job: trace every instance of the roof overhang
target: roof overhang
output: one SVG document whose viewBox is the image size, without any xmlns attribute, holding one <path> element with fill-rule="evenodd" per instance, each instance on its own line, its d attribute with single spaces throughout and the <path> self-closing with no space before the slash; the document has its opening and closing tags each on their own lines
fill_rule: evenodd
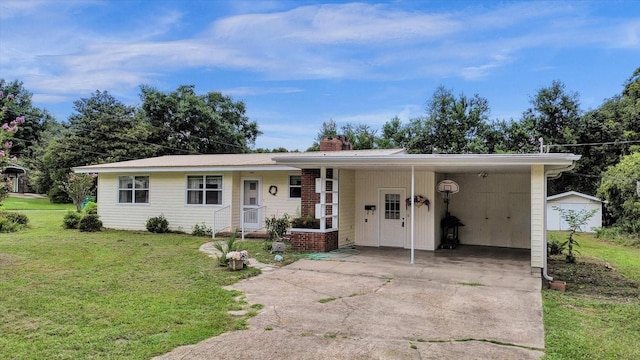
<svg viewBox="0 0 640 360">
<path fill-rule="evenodd" d="M 198 172 L 218 172 L 241 171 L 299 171 L 299 168 L 283 165 L 246 166 L 190 166 L 186 167 L 176 166 L 168 166 L 164 167 L 160 166 L 154 167 L 120 167 L 116 166 L 112 167 L 107 167 L 97 165 L 99 166 L 88 166 L 76 167 L 71 170 L 77 173 L 138 173 L 164 173 L 189 172 L 193 173 Z"/>
<path fill-rule="evenodd" d="M 544 153 L 540 154 L 396 154 L 380 156 L 365 156 L 361 155 L 347 156 L 332 156 L 328 154 L 290 157 L 285 155 L 273 157 L 277 164 L 291 166 L 299 168 L 311 168 L 328 167 L 359 170 L 404 170 L 411 169 L 444 173 L 470 173 L 484 171 L 511 173 L 518 172 L 530 172 L 533 165 L 543 165 L 547 168 L 560 169 L 573 165 L 575 161 L 580 159 L 579 155 L 563 153 Z"/>
</svg>

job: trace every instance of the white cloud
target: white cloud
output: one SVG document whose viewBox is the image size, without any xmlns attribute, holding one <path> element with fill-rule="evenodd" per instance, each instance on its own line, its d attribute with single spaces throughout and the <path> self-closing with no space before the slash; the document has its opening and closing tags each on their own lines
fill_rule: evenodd
<svg viewBox="0 0 640 360">
<path fill-rule="evenodd" d="M 33 93 L 32 98 L 33 102 L 38 103 L 53 104 L 65 102 L 73 101 L 76 99 L 71 97 L 62 95 L 55 95 L 47 94 Z"/>
<path fill-rule="evenodd" d="M 621 19 L 616 22 L 592 14 L 579 3 L 509 3 L 489 6 L 471 5 L 455 11 L 406 10 L 393 5 L 375 5 L 356 3 L 303 6 L 282 11 L 282 2 L 264 2 L 256 9 L 253 2 L 242 2 L 228 6 L 240 12 L 254 12 L 214 19 L 210 26 L 197 34 L 175 34 L 171 32 L 188 20 L 183 12 L 169 8 L 153 9 L 146 15 L 109 32 L 99 31 L 89 23 L 75 22 L 76 12 L 92 6 L 105 7 L 109 3 L 73 1 L 3 1 L 0 7 L 3 18 L 15 20 L 15 31 L 1 34 L 0 67 L 3 75 L 22 79 L 43 95 L 67 94 L 91 90 L 137 88 L 138 84 L 158 82 L 174 71 L 217 69 L 248 71 L 265 80 L 364 79 L 384 81 L 423 78 L 456 77 L 469 80 L 485 79 L 502 67 L 520 60 L 523 52 L 546 47 L 561 49 L 585 46 L 604 46 L 637 49 L 640 40 L 640 21 Z M 277 86 L 271 90 L 249 87 L 230 89 L 237 96 L 295 92 L 297 87 Z M 30 18 L 37 20 L 32 23 L 22 21 Z"/>
<path fill-rule="evenodd" d="M 224 93 L 225 95 L 236 96 L 250 95 L 253 96 L 257 95 L 278 94 L 287 94 L 303 92 L 303 90 L 299 88 L 291 87 L 235 87 L 237 88 L 222 89 L 220 92 Z"/>
</svg>

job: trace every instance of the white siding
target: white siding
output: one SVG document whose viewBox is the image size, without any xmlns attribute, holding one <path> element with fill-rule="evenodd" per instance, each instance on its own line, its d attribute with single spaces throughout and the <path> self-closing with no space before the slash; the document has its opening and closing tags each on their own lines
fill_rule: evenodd
<svg viewBox="0 0 640 360">
<path fill-rule="evenodd" d="M 531 267 L 543 268 L 544 258 L 544 240 L 546 236 L 545 215 L 546 189 L 546 179 L 543 165 L 533 165 L 531 171 Z"/>
<path fill-rule="evenodd" d="M 383 206 L 379 202 L 379 188 L 403 188 L 407 197 L 411 196 L 411 171 L 356 171 L 355 178 L 355 216 L 356 244 L 366 246 L 379 246 L 378 230 L 380 214 Z M 407 208 L 407 219 L 405 227 L 406 233 L 405 247 L 410 248 L 410 231 L 411 221 L 415 218 L 415 249 L 430 250 L 435 250 L 434 227 L 434 210 L 424 206 L 419 208 Z M 436 200 L 434 196 L 435 188 L 434 180 L 435 176 L 433 172 L 421 171 L 415 171 L 415 189 L 416 195 L 422 195 L 428 198 L 432 203 Z M 377 209 L 374 213 L 367 214 L 364 208 L 365 205 L 376 205 Z"/>
<path fill-rule="evenodd" d="M 355 172 L 352 170 L 339 170 L 339 217 L 338 221 L 339 227 L 339 242 L 338 246 L 341 247 L 355 242 L 355 211 L 356 207 L 355 198 Z"/>
<path fill-rule="evenodd" d="M 163 215 L 167 218 L 171 229 L 190 232 L 195 224 L 205 223 L 211 227 L 214 211 L 231 204 L 232 224 L 233 229 L 240 226 L 240 178 L 246 174 L 240 172 L 212 173 L 206 175 L 223 175 L 223 204 L 218 206 L 186 205 L 186 175 L 200 175 L 205 173 L 191 172 L 188 173 L 169 173 L 135 174 L 149 176 L 149 204 L 118 204 L 118 174 L 99 174 L 98 192 L 98 212 L 106 228 L 134 230 L 145 230 L 146 221 L 151 217 Z M 257 177 L 262 180 L 263 192 L 263 203 L 266 207 L 265 216 L 289 214 L 294 215 L 299 211 L 300 199 L 288 199 L 288 175 L 296 172 L 265 172 L 250 173 L 250 177 Z M 269 194 L 268 190 L 270 185 L 277 185 L 279 190 L 276 196 Z"/>
<path fill-rule="evenodd" d="M 451 195 L 449 209 L 451 215 L 458 217 L 465 226 L 459 229 L 460 244 L 521 248 L 530 248 L 530 230 L 529 226 L 530 214 L 530 175 L 521 173 L 509 174 L 490 173 L 487 177 L 479 177 L 476 173 L 454 174 L 447 177 L 459 183 L 460 192 Z"/>
</svg>

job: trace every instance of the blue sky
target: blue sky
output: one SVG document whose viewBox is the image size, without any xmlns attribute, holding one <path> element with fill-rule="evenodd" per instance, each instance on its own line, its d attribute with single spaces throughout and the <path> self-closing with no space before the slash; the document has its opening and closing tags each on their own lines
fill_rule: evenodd
<svg viewBox="0 0 640 360">
<path fill-rule="evenodd" d="M 257 122 L 262 133 L 255 147 L 305 149 L 311 145 L 323 121 L 335 120 L 340 126 L 348 122 L 368 124 L 376 129 L 396 115 L 404 122 L 424 114 L 425 103 L 439 84 L 469 96 L 476 93 L 489 100 L 492 119 L 518 119 L 537 90 L 557 79 L 565 83 L 569 91 L 579 92 L 583 110 L 598 107 L 604 99 L 620 93 L 624 82 L 640 64 L 640 1 L 552 1 L 548 2 L 492 1 L 382 1 L 370 2 L 312 1 L 206 1 L 150 0 L 88 1 L 4 0 L 0 3 L 0 78 L 23 81 L 25 88 L 33 93 L 34 105 L 47 109 L 61 122 L 73 112 L 73 101 L 90 96 L 96 90 L 106 90 L 124 103 L 139 105 L 139 85 L 146 84 L 168 92 L 184 84 L 195 84 L 198 94 L 216 90 L 246 103 L 248 117 Z"/>
</svg>

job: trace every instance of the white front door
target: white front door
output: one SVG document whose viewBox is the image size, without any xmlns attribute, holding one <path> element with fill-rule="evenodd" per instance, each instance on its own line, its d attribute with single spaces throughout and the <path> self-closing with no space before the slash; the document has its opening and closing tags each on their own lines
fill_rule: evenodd
<svg viewBox="0 0 640 360">
<path fill-rule="evenodd" d="M 379 246 L 396 247 L 405 247 L 405 228 L 406 220 L 405 193 L 405 189 L 381 189 L 379 192 L 379 202 L 380 206 L 379 219 Z"/>
<path fill-rule="evenodd" d="M 259 229 L 262 216 L 262 212 L 260 208 L 261 204 L 260 203 L 261 196 L 260 191 L 261 188 L 259 179 L 243 179 L 242 209 L 243 223 L 244 228 L 253 229 Z"/>
</svg>

